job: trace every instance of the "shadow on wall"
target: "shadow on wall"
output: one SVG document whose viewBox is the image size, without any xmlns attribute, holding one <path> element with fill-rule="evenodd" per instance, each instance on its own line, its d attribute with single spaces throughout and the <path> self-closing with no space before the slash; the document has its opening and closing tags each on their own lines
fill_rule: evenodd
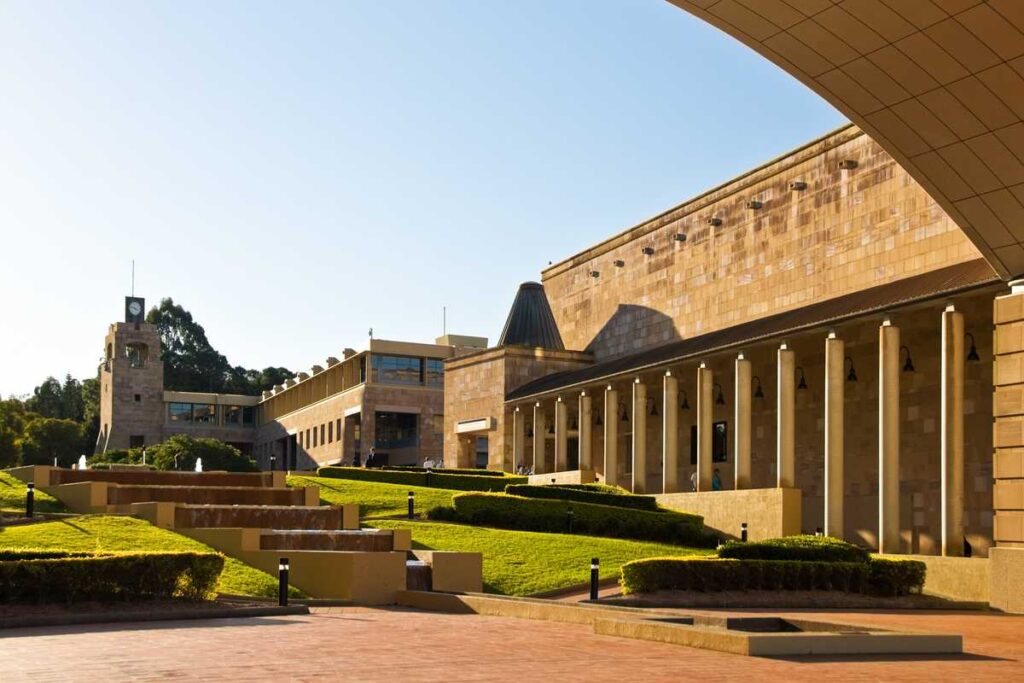
<svg viewBox="0 0 1024 683">
<path fill-rule="evenodd" d="M 586 347 L 585 351 L 592 353 L 599 359 L 607 359 L 641 351 L 681 340 L 672 318 L 659 311 L 644 306 L 625 304 L 620 304 L 613 314 Z"/>
</svg>

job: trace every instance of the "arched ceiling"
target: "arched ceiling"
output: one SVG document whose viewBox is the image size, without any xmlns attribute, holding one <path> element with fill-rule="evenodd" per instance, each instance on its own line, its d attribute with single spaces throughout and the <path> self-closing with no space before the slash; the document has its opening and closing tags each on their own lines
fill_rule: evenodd
<svg viewBox="0 0 1024 683">
<path fill-rule="evenodd" d="M 1024 274 L 1024 0 L 668 0 L 736 38 L 803 82 L 862 128 L 892 155 L 958 224 L 1004 279 Z"/>
</svg>

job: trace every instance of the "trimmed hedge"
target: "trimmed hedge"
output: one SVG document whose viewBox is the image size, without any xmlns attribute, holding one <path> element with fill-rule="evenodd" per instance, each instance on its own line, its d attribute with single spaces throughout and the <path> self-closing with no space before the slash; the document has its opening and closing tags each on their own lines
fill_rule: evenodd
<svg viewBox="0 0 1024 683">
<path fill-rule="evenodd" d="M 634 495 L 624 492 L 601 491 L 593 488 L 562 487 L 553 485 L 549 486 L 521 485 L 509 485 L 505 487 L 505 492 L 511 495 L 533 498 L 553 499 L 597 504 L 623 508 L 645 510 L 654 512 L 661 511 L 653 497 Z"/>
<path fill-rule="evenodd" d="M 332 466 L 318 468 L 317 476 L 324 477 L 404 485 L 468 491 L 502 491 L 508 483 L 518 484 L 526 482 L 526 477 L 506 476 L 501 477 L 457 474 L 438 474 L 434 472 L 414 472 L 369 468 L 339 467 Z"/>
<path fill-rule="evenodd" d="M 760 590 L 824 590 L 890 596 L 897 596 L 920 591 L 924 584 L 925 566 L 921 561 L 872 558 L 867 562 L 837 562 L 794 560 L 745 560 L 693 557 L 651 558 L 632 561 L 622 566 L 620 582 L 624 594 L 669 590 L 708 592 Z"/>
<path fill-rule="evenodd" d="M 418 466 L 404 465 L 385 465 L 378 469 L 394 471 L 421 472 L 425 472 L 430 471 L 434 473 L 449 474 L 459 474 L 477 476 L 504 477 L 506 473 L 501 471 L 482 469 L 458 468 L 427 468 Z"/>
<path fill-rule="evenodd" d="M 7 551 L 0 554 L 0 603 L 19 602 L 35 602 L 130 601 L 179 597 L 191 599 L 205 599 L 212 591 L 223 569 L 224 557 L 216 553 L 174 552 L 134 553 L 85 553 L 38 550 Z"/>
<path fill-rule="evenodd" d="M 869 551 L 856 545 L 828 536 L 798 535 L 745 543 L 737 541 L 726 542 L 718 551 L 719 557 L 746 560 L 778 560 L 840 562 L 867 562 L 869 558 Z"/>
<path fill-rule="evenodd" d="M 460 493 L 452 497 L 452 508 L 435 508 L 428 512 L 428 518 L 462 522 L 473 525 L 519 530 L 560 533 L 567 531 L 567 512 L 570 507 L 573 512 L 573 532 L 578 534 L 661 542 L 694 547 L 714 547 L 717 539 L 703 530 L 703 517 L 696 515 L 666 511 L 652 512 L 585 503 L 522 497 L 496 493 Z"/>
</svg>

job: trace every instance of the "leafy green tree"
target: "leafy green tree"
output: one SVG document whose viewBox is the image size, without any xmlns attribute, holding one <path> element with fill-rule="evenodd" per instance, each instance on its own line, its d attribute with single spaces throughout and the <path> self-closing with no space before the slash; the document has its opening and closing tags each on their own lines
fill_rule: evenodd
<svg viewBox="0 0 1024 683">
<path fill-rule="evenodd" d="M 100 381 L 98 377 L 84 380 L 81 384 L 83 444 L 82 453 L 92 453 L 95 447 L 99 433 L 100 415 Z"/>
<path fill-rule="evenodd" d="M 202 458 L 203 466 L 205 471 L 219 470 L 248 472 L 259 471 L 255 461 L 244 455 L 236 448 L 216 439 L 193 437 L 179 434 L 171 437 L 160 444 L 147 448 L 147 458 L 152 458 L 151 462 L 157 469 L 189 471 L 194 470 L 197 458 Z"/>
<path fill-rule="evenodd" d="M 33 390 L 33 395 L 26 400 L 26 408 L 30 411 L 46 417 L 55 418 L 62 418 L 64 405 L 62 384 L 55 378 L 51 376 L 45 379 L 42 383 Z"/>
<path fill-rule="evenodd" d="M 21 441 L 23 437 L 25 422 L 32 416 L 26 410 L 23 402 L 15 398 L 10 398 L 5 400 L 0 400 L 0 468 L 15 466 L 20 463 L 21 455 Z"/>
<path fill-rule="evenodd" d="M 78 460 L 81 453 L 82 431 L 80 424 L 74 421 L 60 418 L 37 417 L 25 423 L 23 439 L 21 441 L 21 462 L 27 465 L 36 464 L 43 465 L 52 464 L 55 457 L 61 467 L 69 467 Z"/>
</svg>

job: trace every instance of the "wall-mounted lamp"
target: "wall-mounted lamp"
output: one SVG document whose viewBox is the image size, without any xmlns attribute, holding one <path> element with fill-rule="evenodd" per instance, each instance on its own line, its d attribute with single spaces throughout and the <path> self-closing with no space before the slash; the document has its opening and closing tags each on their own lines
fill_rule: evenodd
<svg viewBox="0 0 1024 683">
<path fill-rule="evenodd" d="M 721 385 L 717 383 L 715 383 L 713 388 L 717 388 L 717 395 L 715 401 L 716 405 L 724 405 L 725 401 L 724 394 Z"/>
<path fill-rule="evenodd" d="M 653 255 L 654 253 L 654 248 L 649 246 L 644 246 L 642 249 L 642 253 L 646 255 Z"/>
<path fill-rule="evenodd" d="M 687 239 L 687 235 L 684 233 L 677 233 L 673 235 L 673 237 L 674 241 L 681 242 L 685 242 Z"/>
<path fill-rule="evenodd" d="M 849 382 L 857 382 L 858 378 L 855 370 L 853 358 L 849 356 L 845 356 L 844 365 L 848 362 L 850 368 L 845 379 Z"/>
<path fill-rule="evenodd" d="M 900 355 L 906 350 L 906 360 L 901 371 L 905 372 L 914 372 L 915 370 L 914 364 L 913 364 L 909 347 L 904 345 L 900 347 Z"/>
<path fill-rule="evenodd" d="M 707 225 L 714 227 L 718 227 L 722 225 L 722 219 L 717 217 L 712 217 L 707 219 Z"/>
<path fill-rule="evenodd" d="M 980 361 L 980 357 L 975 344 L 975 340 L 973 334 L 968 332 L 963 336 L 970 337 L 971 345 L 967 355 L 966 360 L 970 362 L 976 362 Z"/>
<path fill-rule="evenodd" d="M 840 161 L 839 161 L 837 165 L 840 170 L 849 170 L 857 168 L 858 164 L 857 160 L 849 159 L 845 159 Z"/>
<path fill-rule="evenodd" d="M 622 259 L 617 259 L 613 262 L 616 267 L 624 267 L 625 263 Z"/>
<path fill-rule="evenodd" d="M 755 210 L 759 209 L 763 207 L 763 203 L 760 200 L 754 199 L 747 201 L 745 205 L 747 209 Z"/>
<path fill-rule="evenodd" d="M 798 390 L 805 390 L 809 387 L 806 382 L 804 371 L 802 367 L 799 366 L 795 369 L 799 377 L 799 381 L 797 387 Z"/>
<path fill-rule="evenodd" d="M 629 422 L 629 417 L 628 412 L 624 404 L 620 402 L 621 414 L 621 418 L 620 418 L 622 422 Z"/>
<path fill-rule="evenodd" d="M 532 426 L 528 426 L 526 430 L 526 437 L 532 439 L 534 435 L 534 434 Z"/>
<path fill-rule="evenodd" d="M 569 429 L 573 431 L 579 430 L 578 429 L 578 423 L 576 418 L 575 415 L 569 425 Z"/>
<path fill-rule="evenodd" d="M 547 434 L 552 436 L 555 432 L 553 423 L 548 425 Z"/>
<path fill-rule="evenodd" d="M 757 376 L 752 377 L 752 382 L 756 383 L 756 387 L 754 391 L 754 398 L 763 399 L 764 395 L 760 378 Z"/>
<path fill-rule="evenodd" d="M 790 182 L 789 189 L 793 191 L 804 191 L 807 187 L 807 182 L 798 180 Z"/>
<path fill-rule="evenodd" d="M 687 398 L 687 394 L 685 390 L 679 390 L 682 395 L 682 399 L 680 405 L 680 410 L 689 410 L 690 408 Z"/>
<path fill-rule="evenodd" d="M 601 413 L 599 411 L 595 411 L 595 425 L 598 426 L 603 426 L 603 421 Z"/>
<path fill-rule="evenodd" d="M 649 413 L 650 416 L 655 417 L 659 415 L 657 408 L 655 399 L 651 397 L 647 397 L 647 402 L 650 406 Z"/>
</svg>

